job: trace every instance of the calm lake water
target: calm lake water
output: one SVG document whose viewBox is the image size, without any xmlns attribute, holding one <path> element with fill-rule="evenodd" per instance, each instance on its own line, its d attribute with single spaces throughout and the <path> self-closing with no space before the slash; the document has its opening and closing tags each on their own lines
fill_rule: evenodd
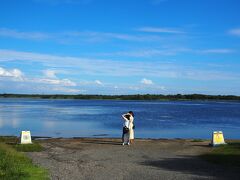
<svg viewBox="0 0 240 180">
<path fill-rule="evenodd" d="M 206 138 L 210 139 L 212 131 L 223 131 L 226 139 L 232 138 L 233 139 L 240 138 L 240 102 L 230 102 L 186 101 L 128 101 L 94 100 L 49 100 L 27 99 L 0 99 L 0 135 L 19 135 L 20 131 L 25 130 L 30 130 L 33 136 L 71 137 L 121 137 L 122 122 L 121 115 L 131 109 L 135 114 L 135 126 L 136 124 L 135 135 L 138 138 Z"/>
</svg>

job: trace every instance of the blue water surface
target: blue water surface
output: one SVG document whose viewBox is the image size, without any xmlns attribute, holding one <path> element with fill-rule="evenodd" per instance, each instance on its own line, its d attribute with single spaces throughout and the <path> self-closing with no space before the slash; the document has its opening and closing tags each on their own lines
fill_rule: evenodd
<svg viewBox="0 0 240 180">
<path fill-rule="evenodd" d="M 135 113 L 135 137 L 140 138 L 205 138 L 210 139 L 212 131 L 223 131 L 226 139 L 240 139 L 240 102 L 206 101 L 131 101 L 109 100 L 60 100 L 38 99 L 0 99 L 0 135 L 18 135 L 23 130 L 30 130 L 33 136 L 71 137 L 120 137 L 123 121 L 120 115 L 131 110 Z"/>
</svg>

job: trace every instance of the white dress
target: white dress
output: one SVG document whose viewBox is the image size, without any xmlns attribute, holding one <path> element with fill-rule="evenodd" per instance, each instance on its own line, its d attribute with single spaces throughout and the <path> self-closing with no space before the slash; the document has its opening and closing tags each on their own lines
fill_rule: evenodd
<svg viewBox="0 0 240 180">
<path fill-rule="evenodd" d="M 129 129 L 129 139 L 134 139 L 134 133 L 133 124 L 134 118 L 131 114 L 130 118 Z"/>
</svg>

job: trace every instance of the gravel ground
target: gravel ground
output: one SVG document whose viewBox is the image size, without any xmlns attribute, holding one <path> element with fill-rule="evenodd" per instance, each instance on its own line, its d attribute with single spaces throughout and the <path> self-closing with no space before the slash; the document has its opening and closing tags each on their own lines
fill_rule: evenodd
<svg viewBox="0 0 240 180">
<path fill-rule="evenodd" d="M 209 151 L 211 147 L 207 146 L 209 142 L 191 142 L 191 140 L 136 140 L 134 145 L 126 146 L 122 146 L 119 139 L 104 139 L 81 138 L 77 139 L 55 139 L 41 140 L 40 142 L 45 148 L 45 150 L 41 152 L 27 153 L 28 156 L 33 159 L 33 162 L 50 170 L 51 179 L 56 180 L 76 180 L 80 179 L 92 180 L 97 179 L 101 180 L 128 179 L 144 180 L 165 179 L 173 180 L 204 179 L 240 179 L 240 172 L 236 169 L 225 168 L 219 165 L 209 163 L 197 157 L 200 154 Z"/>
</svg>

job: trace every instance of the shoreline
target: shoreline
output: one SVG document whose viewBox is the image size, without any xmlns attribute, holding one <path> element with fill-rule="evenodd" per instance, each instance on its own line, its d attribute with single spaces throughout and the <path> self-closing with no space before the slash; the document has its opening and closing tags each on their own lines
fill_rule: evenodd
<svg viewBox="0 0 240 180">
<path fill-rule="evenodd" d="M 78 94 L 73 95 L 61 94 L 45 94 L 47 95 L 41 94 L 8 94 L 4 93 L 6 94 L 0 94 L 0 99 L 14 98 L 19 99 L 23 98 L 28 99 L 49 99 L 54 100 L 52 99 L 67 100 L 121 100 L 126 101 L 130 100 L 137 101 L 227 101 L 240 102 L 240 96 L 234 95 L 217 95 L 195 94 L 170 94 L 166 95 L 160 94 L 143 94 L 115 95 L 111 95 L 89 94 Z"/>
<path fill-rule="evenodd" d="M 77 100 L 75 101 L 79 100 L 100 101 L 137 101 L 142 102 L 147 101 L 158 102 L 195 102 L 199 101 L 206 102 L 231 102 L 240 103 L 240 100 L 236 100 L 220 99 L 147 99 L 143 100 L 135 99 L 84 99 L 66 98 L 43 98 L 25 97 L 0 97 L 0 99 L 18 99 L 41 100 Z"/>
<path fill-rule="evenodd" d="M 93 139 L 106 139 L 121 140 L 121 137 L 108 137 L 96 136 L 90 137 L 84 136 L 66 137 L 61 137 L 43 136 L 31 136 L 32 140 L 45 140 L 49 139 L 54 140 L 54 139 L 59 140 L 59 139 L 70 140 L 76 140 Z M 211 141 L 211 138 L 135 138 L 135 140 L 155 140 L 159 141 L 164 140 L 162 141 L 166 140 L 170 141 L 173 140 L 173 141 L 177 140 L 181 140 L 192 141 L 192 140 L 196 142 L 199 141 Z M 10 135 L 0 135 L 0 138 L 20 138 L 20 136 Z M 232 138 L 228 139 L 224 138 L 226 142 L 227 141 L 240 141 L 240 138 Z"/>
</svg>

